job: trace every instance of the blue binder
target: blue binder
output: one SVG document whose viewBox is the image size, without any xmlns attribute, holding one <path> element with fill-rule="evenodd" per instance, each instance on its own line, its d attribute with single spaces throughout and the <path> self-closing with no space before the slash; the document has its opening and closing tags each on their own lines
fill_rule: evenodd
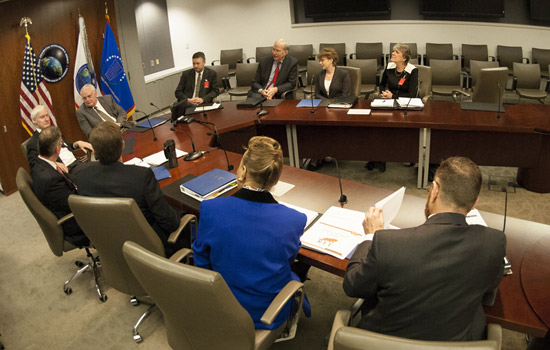
<svg viewBox="0 0 550 350">
<path fill-rule="evenodd" d="M 218 189 L 223 187 L 228 184 L 236 180 L 236 175 L 227 171 L 219 169 L 214 169 L 206 173 L 184 183 L 181 186 L 188 190 L 192 191 L 200 196 L 204 196 Z"/>
</svg>

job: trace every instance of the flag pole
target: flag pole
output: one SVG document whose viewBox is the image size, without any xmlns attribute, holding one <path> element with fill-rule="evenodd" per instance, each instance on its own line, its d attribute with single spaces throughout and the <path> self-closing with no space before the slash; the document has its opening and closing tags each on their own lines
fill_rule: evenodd
<svg viewBox="0 0 550 350">
<path fill-rule="evenodd" d="M 25 37 L 28 42 L 30 51 L 31 51 L 31 64 L 35 89 L 38 89 L 38 83 L 36 78 L 35 65 L 36 62 L 32 59 L 34 57 L 34 53 L 31 45 L 30 44 L 31 40 L 30 36 L 28 32 L 28 24 L 32 25 L 32 21 L 30 17 L 23 17 L 20 21 L 20 27 L 23 26 L 25 27 Z M 43 103 L 42 99 L 39 93 L 37 93 L 39 104 L 42 105 Z"/>
</svg>

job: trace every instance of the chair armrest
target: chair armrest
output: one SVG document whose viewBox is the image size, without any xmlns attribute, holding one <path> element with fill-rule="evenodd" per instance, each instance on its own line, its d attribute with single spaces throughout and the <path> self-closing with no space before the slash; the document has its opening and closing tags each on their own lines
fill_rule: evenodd
<svg viewBox="0 0 550 350">
<path fill-rule="evenodd" d="M 488 60 L 490 61 L 494 61 L 497 59 L 493 56 L 488 56 Z"/>
<path fill-rule="evenodd" d="M 422 61 L 419 61 L 419 64 L 428 65 L 427 62 L 429 60 L 426 54 L 423 54 L 422 57 Z"/>
<path fill-rule="evenodd" d="M 525 63 L 529 64 L 530 63 L 530 59 L 526 57 L 523 57 L 522 59 Z"/>
<path fill-rule="evenodd" d="M 213 60 L 211 63 L 212 66 L 216 65 L 215 64 L 215 62 L 220 62 L 220 60 Z"/>
<path fill-rule="evenodd" d="M 333 350 L 333 348 L 334 338 L 337 331 L 342 327 L 347 326 L 348 323 L 351 318 L 351 310 L 338 310 L 335 315 L 330 335 L 329 341 L 328 350 Z"/>
<path fill-rule="evenodd" d="M 70 219 L 74 217 L 73 213 L 70 213 L 66 215 L 59 219 L 58 218 L 57 225 L 60 226 L 65 222 Z"/>
<path fill-rule="evenodd" d="M 247 63 L 251 63 L 251 60 L 254 60 L 256 63 L 256 58 L 254 57 L 250 57 L 248 58 L 247 59 Z"/>
<path fill-rule="evenodd" d="M 303 300 L 303 283 L 292 280 L 286 284 L 286 285 L 277 295 L 264 313 L 261 318 L 261 322 L 267 325 L 271 325 L 282 309 L 286 304 L 298 291 L 302 291 L 301 299 Z M 300 312 L 300 310 L 297 311 Z"/>
<path fill-rule="evenodd" d="M 487 329 L 487 340 L 493 340 L 497 342 L 497 349 L 501 350 L 502 340 L 502 329 L 501 325 L 497 324 L 488 324 Z"/>
<path fill-rule="evenodd" d="M 464 55 L 460 55 L 461 67 L 464 68 Z"/>
<path fill-rule="evenodd" d="M 460 58 L 460 56 L 458 55 L 453 55 L 453 60 L 459 60 Z"/>
<path fill-rule="evenodd" d="M 468 88 L 468 86 L 470 75 L 466 72 L 462 71 L 461 70 L 460 75 L 464 77 L 464 79 L 462 79 L 462 83 L 461 85 L 463 89 L 466 88 Z"/>
<path fill-rule="evenodd" d="M 513 77 L 512 86 L 512 91 L 515 91 L 517 87 L 517 77 Z"/>
<path fill-rule="evenodd" d="M 316 56 L 317 55 L 310 55 L 308 58 L 308 60 L 315 60 Z"/>
<path fill-rule="evenodd" d="M 349 56 L 350 59 L 355 59 L 353 58 L 357 56 L 356 53 L 351 53 Z"/>
<path fill-rule="evenodd" d="M 183 259 L 187 257 L 188 258 L 192 256 L 193 252 L 191 249 L 186 248 L 182 248 L 173 254 L 169 259 L 171 261 L 177 262 L 181 262 Z"/>
<path fill-rule="evenodd" d="M 349 321 L 344 325 L 350 325 L 351 320 L 356 317 L 359 312 L 360 312 L 362 307 L 365 300 L 361 298 L 359 298 L 352 306 L 350 310 L 350 312 L 351 312 Z"/>
<path fill-rule="evenodd" d="M 453 90 L 452 95 L 452 97 L 454 102 L 458 102 L 457 96 L 459 95 L 469 97 L 471 97 L 471 95 L 463 91 L 457 90 Z"/>
<path fill-rule="evenodd" d="M 173 232 L 170 235 L 168 239 L 168 243 L 174 244 L 177 240 L 179 237 L 183 229 L 184 228 L 190 223 L 196 223 L 197 219 L 195 215 L 191 214 L 186 214 L 180 219 L 180 223 L 178 228 Z"/>
<path fill-rule="evenodd" d="M 547 79 L 546 84 L 545 91 L 550 93 L 550 79 Z"/>
<path fill-rule="evenodd" d="M 288 90 L 282 93 L 281 96 L 282 99 L 292 99 L 293 97 L 294 89 L 290 90 Z M 292 95 L 288 97 L 287 96 L 290 92 Z"/>
</svg>

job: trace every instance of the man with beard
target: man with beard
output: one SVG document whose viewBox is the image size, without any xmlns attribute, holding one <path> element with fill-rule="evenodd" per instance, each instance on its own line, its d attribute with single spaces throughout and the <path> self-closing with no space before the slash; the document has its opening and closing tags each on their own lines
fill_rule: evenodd
<svg viewBox="0 0 550 350">
<path fill-rule="evenodd" d="M 493 294 L 503 276 L 506 241 L 504 232 L 479 225 L 467 225 L 466 215 L 477 203 L 482 180 L 481 172 L 475 163 L 464 157 L 452 157 L 442 162 L 435 175 L 425 207 L 426 222 L 418 227 L 396 230 L 384 230 L 384 219 L 381 209 L 372 208 L 366 213 L 363 225 L 366 234 L 375 232 L 373 240 L 361 243 L 350 260 L 343 282 L 344 290 L 348 296 L 364 298 L 362 317 L 358 327 L 379 333 L 412 339 L 446 341 L 470 341 L 486 339 L 486 318 L 482 306 L 484 298 Z"/>
</svg>

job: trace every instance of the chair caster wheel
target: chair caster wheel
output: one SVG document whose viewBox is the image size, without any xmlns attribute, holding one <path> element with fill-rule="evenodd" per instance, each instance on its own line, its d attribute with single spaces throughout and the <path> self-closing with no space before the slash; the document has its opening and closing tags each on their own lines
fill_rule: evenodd
<svg viewBox="0 0 550 350">
<path fill-rule="evenodd" d="M 102 294 L 100 298 L 99 296 L 99 300 L 102 302 L 106 302 L 108 298 L 107 299 L 107 295 L 103 294 Z"/>
<path fill-rule="evenodd" d="M 138 343 L 140 343 L 144 340 L 143 339 L 140 334 L 137 334 L 133 335 L 133 340 Z"/>
<path fill-rule="evenodd" d="M 139 306 L 140 305 L 140 301 L 138 300 L 136 296 L 132 296 L 130 299 L 130 301 L 131 305 L 135 307 L 135 306 Z"/>
<path fill-rule="evenodd" d="M 72 294 L 72 288 L 68 287 L 66 288 L 64 288 L 64 293 L 68 295 Z"/>
</svg>

